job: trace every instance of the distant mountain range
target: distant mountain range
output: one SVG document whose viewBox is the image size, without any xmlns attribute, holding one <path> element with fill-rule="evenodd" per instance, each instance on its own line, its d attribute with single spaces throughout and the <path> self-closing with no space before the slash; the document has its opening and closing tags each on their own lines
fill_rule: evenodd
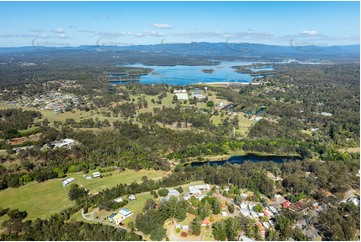
<svg viewBox="0 0 361 242">
<path fill-rule="evenodd" d="M 108 51 L 120 52 L 124 51 L 131 52 L 167 54 L 200 56 L 209 57 L 217 57 L 224 56 L 244 58 L 259 58 L 263 57 L 274 58 L 290 58 L 313 59 L 331 59 L 335 60 L 340 59 L 346 59 L 359 60 L 360 52 L 360 45 L 330 46 L 317 46 L 307 45 L 300 43 L 292 43 L 292 40 L 289 46 L 284 46 L 260 44 L 246 43 L 239 44 L 223 42 L 219 43 L 199 42 L 170 44 L 165 43 L 150 45 L 113 46 L 99 45 L 84 45 L 76 47 L 51 47 L 37 46 L 15 47 L 0 47 L 0 53 L 17 53 L 47 51 L 50 53 L 55 50 L 58 51 L 87 51 L 91 52 Z"/>
</svg>

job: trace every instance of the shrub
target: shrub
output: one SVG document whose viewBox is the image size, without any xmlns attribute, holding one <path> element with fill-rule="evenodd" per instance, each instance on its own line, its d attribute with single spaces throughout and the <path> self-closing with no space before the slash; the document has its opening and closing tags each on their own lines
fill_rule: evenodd
<svg viewBox="0 0 361 242">
<path fill-rule="evenodd" d="M 163 188 L 164 189 L 160 189 L 158 192 L 159 196 L 160 196 L 164 197 L 168 195 L 169 191 L 168 190 Z"/>
</svg>

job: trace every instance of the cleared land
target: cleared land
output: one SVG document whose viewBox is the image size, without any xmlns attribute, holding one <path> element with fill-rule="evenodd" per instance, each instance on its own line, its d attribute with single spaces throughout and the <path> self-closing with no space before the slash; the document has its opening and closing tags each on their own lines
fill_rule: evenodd
<svg viewBox="0 0 361 242">
<path fill-rule="evenodd" d="M 106 188 L 113 187 L 121 183 L 125 184 L 129 184 L 135 181 L 137 182 L 141 180 L 143 176 L 147 176 L 148 179 L 159 179 L 167 173 L 165 171 L 145 170 L 136 171 L 132 170 L 127 170 L 123 172 L 116 171 L 103 173 L 106 174 L 112 174 L 111 176 L 107 176 L 102 178 L 94 178 L 90 180 L 85 179 L 84 175 L 91 176 L 93 171 L 88 174 L 78 173 L 68 174 L 67 177 L 73 177 L 76 179 L 75 182 L 76 183 L 83 186 L 88 189 L 92 193 L 96 193 Z"/>
<path fill-rule="evenodd" d="M 0 208 L 9 208 L 14 209 L 25 210 L 29 213 L 27 219 L 46 218 L 50 217 L 53 214 L 61 211 L 75 204 L 68 199 L 68 191 L 69 187 L 63 187 L 59 179 L 53 179 L 42 183 L 32 182 L 24 186 L 17 188 L 10 188 L 0 192 Z M 72 177 L 76 178 L 75 183 L 82 185 L 92 192 L 96 192 L 106 188 L 113 187 L 120 183 L 125 183 L 127 184 L 140 181 L 143 176 L 146 176 L 150 179 L 158 179 L 164 175 L 164 171 L 145 170 L 139 171 L 127 170 L 121 173 L 116 172 L 111 176 L 101 178 L 97 178 L 93 180 L 87 180 L 82 177 L 84 173 L 78 173 L 68 174 L 68 177 Z"/>
</svg>

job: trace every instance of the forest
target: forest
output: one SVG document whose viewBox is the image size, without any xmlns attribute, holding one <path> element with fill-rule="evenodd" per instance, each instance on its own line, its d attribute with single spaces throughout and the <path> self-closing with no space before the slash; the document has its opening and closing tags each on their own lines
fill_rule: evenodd
<svg viewBox="0 0 361 242">
<path fill-rule="evenodd" d="M 116 64 L 132 64 L 138 56 L 109 61 L 108 53 L 100 53 L 97 60 L 88 57 L 85 63 L 76 61 L 91 54 L 82 53 L 65 63 L 60 62 L 71 53 L 64 53 L 42 65 L 20 67 L 16 64 L 0 66 L 1 101 L 15 101 L 24 96 L 41 95 L 50 91 L 56 91 L 79 96 L 78 102 L 56 115 L 64 115 L 63 120 L 55 120 L 39 111 L 9 107 L 0 110 L 0 150 L 0 190 L 20 187 L 32 182 L 44 182 L 50 179 L 61 179 L 75 172 L 85 173 L 98 169 L 116 171 L 149 169 L 169 171 L 168 175 L 159 180 L 143 179 L 141 183 L 122 184 L 121 180 L 117 186 L 107 188 L 96 194 L 92 194 L 77 186 L 72 186 L 68 198 L 76 203 L 72 208 L 54 215 L 50 219 L 26 220 L 27 212 L 2 207 L 0 215 L 7 218 L 2 225 L 7 231 L 0 236 L 3 240 L 142 240 L 137 230 L 157 241 L 165 238 L 164 223 L 168 219 L 183 220 L 186 212 L 196 216 L 191 225 L 191 233 L 198 234 L 200 221 L 209 215 L 218 214 L 218 202 L 211 195 L 201 201 L 167 201 L 156 207 L 153 200 L 148 200 L 141 213 L 137 215 L 132 229 L 128 231 L 104 225 L 70 221 L 70 216 L 81 209 L 87 210 L 94 206 L 110 212 L 127 204 L 112 201 L 117 197 L 145 192 L 152 194 L 153 198 L 164 197 L 165 187 L 175 187 L 195 181 L 199 181 L 220 186 L 230 186 L 233 193 L 224 195 L 237 199 L 235 190 L 246 189 L 253 192 L 258 202 L 263 203 L 262 195 L 271 199 L 277 192 L 294 203 L 306 197 L 328 206 L 318 217 L 311 218 L 324 240 L 354 240 L 359 226 L 359 208 L 350 203 L 341 203 L 346 192 L 352 189 L 359 191 L 360 152 L 347 152 L 360 146 L 360 78 L 359 64 L 274 64 L 274 73 L 258 79 L 257 85 L 209 86 L 206 99 L 181 101 L 174 98 L 173 90 L 183 88 L 190 93 L 194 88 L 205 89 L 202 85 L 176 87 L 165 84 L 144 85 L 134 82 L 118 86 L 110 85 L 105 77 L 110 73 L 137 73 L 151 70 L 128 69 Z M 216 156 L 229 156 L 238 152 L 244 154 L 251 153 L 301 157 L 299 160 L 288 160 L 280 164 L 269 162 L 216 166 L 204 165 L 195 167 L 189 164 L 193 161 L 207 161 Z M 218 240 L 236 240 L 235 227 L 243 228 L 251 238 L 258 239 L 259 233 L 246 217 L 224 219 L 212 225 L 213 237 Z M 275 229 L 267 232 L 266 240 L 305 240 L 301 232 L 291 227 L 301 219 L 295 214 L 286 212 L 277 217 Z M 76 140 L 80 144 L 69 148 L 52 148 L 52 142 L 68 138 Z M 28 138 L 36 133 L 36 138 L 20 144 L 12 144 L 13 139 L 19 137 Z M 190 58 L 187 63 L 196 65 L 207 63 L 207 58 Z M 50 80 L 76 80 L 73 86 L 63 86 Z M 39 54 L 32 57 L 27 55 L 21 60 L 37 62 L 44 57 Z M 178 56 L 173 58 L 171 64 L 185 63 L 184 57 Z M 281 177 L 283 181 L 274 181 L 268 177 L 269 173 Z M 218 106 L 220 101 L 229 103 L 231 108 L 223 109 Z M 83 115 L 80 119 L 65 116 L 79 112 Z M 158 57 L 153 61 L 162 64 L 164 60 Z M 144 59 L 145 63 L 152 63 L 152 59 Z"/>
</svg>

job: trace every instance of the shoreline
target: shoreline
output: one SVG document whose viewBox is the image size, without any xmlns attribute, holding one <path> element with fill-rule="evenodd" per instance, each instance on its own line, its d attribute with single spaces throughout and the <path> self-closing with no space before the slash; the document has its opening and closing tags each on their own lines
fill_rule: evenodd
<svg viewBox="0 0 361 242">
<path fill-rule="evenodd" d="M 262 83 L 246 82 L 228 82 L 224 81 L 226 82 L 207 82 L 193 83 L 188 85 L 233 85 L 231 84 L 240 85 L 258 85 Z"/>
</svg>

